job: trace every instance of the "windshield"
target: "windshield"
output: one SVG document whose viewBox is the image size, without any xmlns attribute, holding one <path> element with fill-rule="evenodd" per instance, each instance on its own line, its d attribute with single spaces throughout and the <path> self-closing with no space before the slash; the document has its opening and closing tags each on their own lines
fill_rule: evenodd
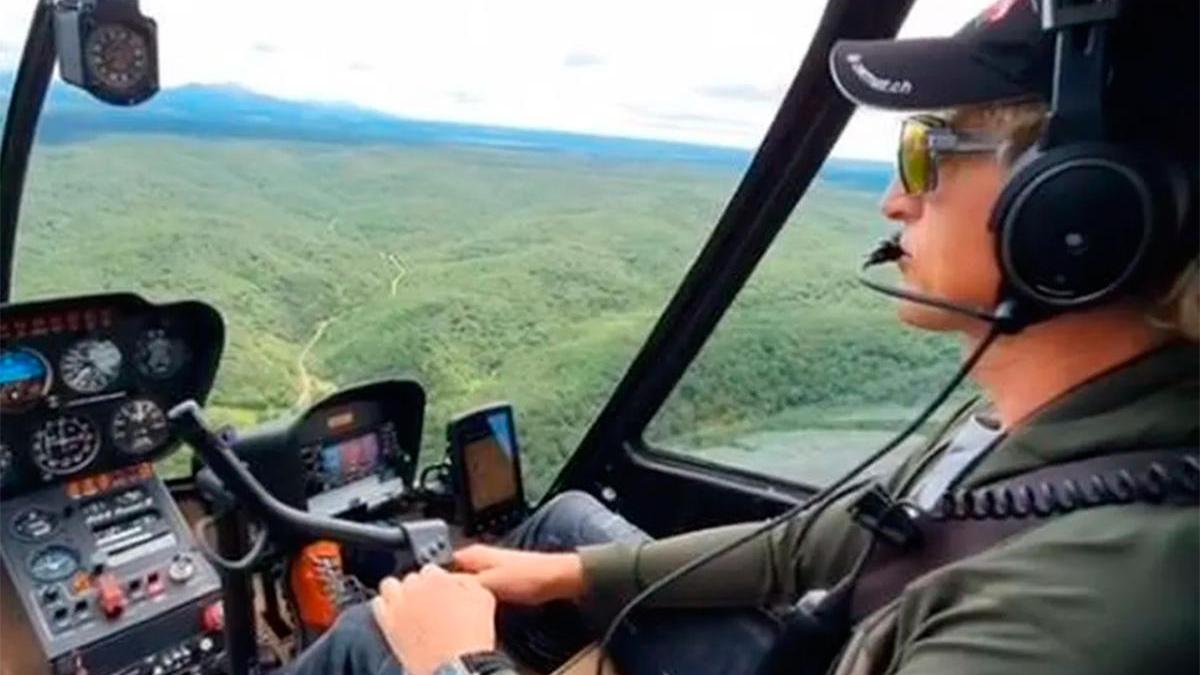
<svg viewBox="0 0 1200 675">
<path fill-rule="evenodd" d="M 291 2 L 143 2 L 142 11 L 158 21 L 163 92 L 138 109 L 113 109 L 57 82 L 48 99 L 28 178 L 16 258 L 15 299 L 122 290 L 138 292 L 155 302 L 198 297 L 222 310 L 227 324 L 227 347 L 209 409 L 215 420 L 244 427 L 294 412 L 344 385 L 391 376 L 416 377 L 429 392 L 424 458 L 441 458 L 445 422 L 456 413 L 496 399 L 514 402 L 526 453 L 528 483 L 535 496 L 544 489 L 613 388 L 719 216 L 784 95 L 820 18 L 821 3 L 772 0 L 725 3 L 615 1 L 586 6 L 551 1 L 403 3 L 346 0 L 335 8 Z M 33 2 L 0 8 L 0 90 L 7 100 Z M 865 117 L 852 123 L 834 155 L 881 161 L 891 152 L 891 127 Z M 962 18 L 937 13 L 955 2 L 926 2 L 925 28 L 946 33 Z M 827 168 L 826 179 L 850 187 L 863 176 L 849 163 Z M 171 476 L 186 471 L 188 455 L 177 452 L 162 468 Z"/>
</svg>

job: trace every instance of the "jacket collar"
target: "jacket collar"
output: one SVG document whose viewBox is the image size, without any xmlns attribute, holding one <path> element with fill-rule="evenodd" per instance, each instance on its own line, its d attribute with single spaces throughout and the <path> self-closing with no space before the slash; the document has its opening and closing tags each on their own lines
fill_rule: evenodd
<svg viewBox="0 0 1200 675">
<path fill-rule="evenodd" d="M 1200 442 L 1200 349 L 1194 342 L 1174 343 L 1143 355 L 1094 378 L 1064 393 L 1038 411 L 1025 423 L 1014 429 L 992 449 L 965 483 L 968 488 L 1046 465 L 1120 451 L 1197 446 Z"/>
</svg>

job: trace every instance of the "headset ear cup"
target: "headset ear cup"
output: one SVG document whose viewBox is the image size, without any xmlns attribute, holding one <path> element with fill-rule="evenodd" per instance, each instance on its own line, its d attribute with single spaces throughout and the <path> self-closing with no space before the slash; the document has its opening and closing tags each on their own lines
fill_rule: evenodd
<svg viewBox="0 0 1200 675">
<path fill-rule="evenodd" d="M 1158 227 L 1155 191 L 1136 157 L 1121 147 L 1100 143 L 1068 145 L 1043 152 L 1032 151 L 1019 159 L 993 210 L 990 224 L 996 235 L 997 254 L 1007 289 L 1019 300 L 1045 313 L 1103 303 L 1126 291 L 1141 275 Z"/>
<path fill-rule="evenodd" d="M 1042 154 L 1039 143 L 1035 143 L 1013 161 L 1009 178 L 1002 189 L 992 210 L 989 222 L 989 229 L 993 234 L 996 258 L 1001 274 L 1000 300 L 1011 299 L 1018 301 L 1022 314 L 1032 313 L 1037 314 L 1043 311 L 1044 305 L 1034 297 L 1022 291 L 1024 285 L 1014 280 L 1020 275 L 1014 268 L 1013 257 L 1008 244 L 1010 237 L 1006 232 L 1017 219 L 1012 213 L 1013 205 L 1023 188 L 1035 174 L 1031 167 Z"/>
</svg>

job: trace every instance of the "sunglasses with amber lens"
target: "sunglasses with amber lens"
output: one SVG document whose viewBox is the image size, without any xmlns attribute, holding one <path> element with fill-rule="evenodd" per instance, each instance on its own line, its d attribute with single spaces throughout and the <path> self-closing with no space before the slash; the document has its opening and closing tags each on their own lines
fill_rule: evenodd
<svg viewBox="0 0 1200 675">
<path fill-rule="evenodd" d="M 920 115 L 907 118 L 902 122 L 897 157 L 897 170 L 902 186 L 907 194 L 914 195 L 931 192 L 937 187 L 938 163 L 940 157 L 949 154 L 984 153 L 998 151 L 1003 142 L 992 137 L 953 130 L 944 119 L 929 115 Z"/>
</svg>

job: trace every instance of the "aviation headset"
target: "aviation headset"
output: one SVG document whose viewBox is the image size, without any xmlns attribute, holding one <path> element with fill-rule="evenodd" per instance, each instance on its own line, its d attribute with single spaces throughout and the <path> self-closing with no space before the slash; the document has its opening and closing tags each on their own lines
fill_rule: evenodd
<svg viewBox="0 0 1200 675">
<path fill-rule="evenodd" d="M 1046 1 L 1042 27 L 1058 30 L 1051 115 L 1042 139 L 1018 158 L 991 214 L 990 227 L 995 233 L 996 252 L 1004 280 L 1001 297 L 1014 300 L 1024 323 L 1053 314 L 1098 305 L 1154 283 L 1178 264 L 1180 254 L 1195 254 L 1186 230 L 1194 215 L 1194 192 L 1187 170 L 1150 147 L 1111 140 L 1105 90 L 1110 81 L 1109 59 L 1111 22 L 1119 15 L 1119 2 L 1103 2 L 1076 8 Z"/>
</svg>

